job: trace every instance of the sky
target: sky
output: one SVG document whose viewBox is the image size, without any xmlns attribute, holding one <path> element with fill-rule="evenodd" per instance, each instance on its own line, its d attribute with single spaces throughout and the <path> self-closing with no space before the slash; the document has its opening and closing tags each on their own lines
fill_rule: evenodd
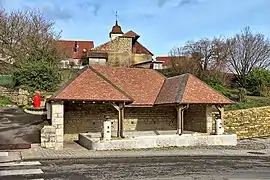
<svg viewBox="0 0 270 180">
<path fill-rule="evenodd" d="M 62 31 L 61 35 L 61 39 L 70 40 L 94 40 L 95 47 L 109 40 L 109 33 L 112 27 L 115 23 L 115 12 L 118 11 L 118 22 L 124 32 L 131 30 L 135 31 L 140 37 L 139 41 L 157 56 L 166 56 L 172 48 L 182 46 L 188 41 L 195 41 L 202 38 L 211 38 L 215 36 L 222 36 L 229 37 L 241 31 L 244 27 L 249 26 L 254 33 L 261 33 L 270 38 L 270 20 L 269 22 L 270 13 L 269 9 L 270 5 L 270 0 L 0 0 L 0 6 L 9 11 L 18 9 L 22 10 L 31 8 L 38 9 L 43 13 L 45 18 L 55 22 L 55 31 Z"/>
</svg>

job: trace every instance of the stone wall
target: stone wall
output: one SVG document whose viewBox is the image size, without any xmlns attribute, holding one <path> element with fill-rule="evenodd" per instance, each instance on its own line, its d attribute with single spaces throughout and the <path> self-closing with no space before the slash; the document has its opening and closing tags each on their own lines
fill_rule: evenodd
<svg viewBox="0 0 270 180">
<path fill-rule="evenodd" d="M 186 109 L 184 111 L 184 130 L 194 131 L 199 132 L 206 133 L 211 133 L 212 131 L 212 112 L 209 110 L 213 108 L 211 106 L 203 105 L 191 105 Z"/>
<path fill-rule="evenodd" d="M 112 123 L 112 130 L 114 135 L 117 130 L 118 112 L 112 105 L 104 104 L 79 104 L 65 103 L 64 107 L 65 111 L 64 116 L 64 131 L 66 140 L 72 140 L 78 138 L 78 133 L 95 132 L 101 132 L 101 129 L 106 116 L 108 116 Z M 124 127 L 124 131 L 131 131 L 154 130 L 169 130 L 176 129 L 176 112 L 175 108 L 171 107 L 151 108 L 136 108 L 126 107 L 124 114 L 124 122 L 123 120 Z"/>
<path fill-rule="evenodd" d="M 132 56 L 131 52 L 125 51 L 123 52 L 112 52 L 108 53 L 108 56 L 107 65 L 112 66 L 118 67 L 121 66 L 130 66 L 132 63 Z"/>
<path fill-rule="evenodd" d="M 94 50 L 102 51 L 106 51 L 108 54 L 108 58 L 107 62 L 109 65 L 116 66 L 125 66 L 130 64 L 128 63 L 132 63 L 132 38 L 128 38 L 120 37 L 108 42 L 105 46 L 96 47 Z"/>
<path fill-rule="evenodd" d="M 56 150 L 61 150 L 63 149 L 64 135 L 64 107 L 63 102 L 49 102 L 51 103 L 47 104 L 47 107 L 50 106 L 50 113 L 51 117 L 49 117 L 51 120 L 51 125 L 49 126 L 44 126 L 41 130 L 41 147 L 48 148 L 52 148 Z"/>
<path fill-rule="evenodd" d="M 176 115 L 177 115 L 175 107 L 153 107 L 149 108 L 145 107 L 143 107 L 138 108 L 125 108 L 124 130 L 131 131 L 136 130 L 136 131 L 157 130 L 176 130 Z"/>
<path fill-rule="evenodd" d="M 132 50 L 132 38 L 128 38 L 120 37 L 114 40 L 107 43 L 106 46 L 97 47 L 95 50 L 99 50 L 109 52 L 107 53 L 112 52 L 131 52 Z"/>
<path fill-rule="evenodd" d="M 56 143 L 56 130 L 54 126 L 44 126 L 41 130 L 41 147 L 45 148 L 54 149 L 55 149 Z"/>
<path fill-rule="evenodd" d="M 7 88 L 0 86 L 0 96 L 6 97 L 8 98 L 14 103 L 18 105 L 26 105 L 28 104 L 30 100 L 29 98 L 31 98 L 27 90 L 19 89 L 15 89 L 17 90 Z"/>
<path fill-rule="evenodd" d="M 152 55 L 146 54 L 134 54 L 133 57 L 132 63 L 135 64 L 143 62 L 150 61 L 152 60 Z"/>
<path fill-rule="evenodd" d="M 235 132 L 237 135 L 239 139 L 256 137 L 269 136 L 270 136 L 270 106 L 267 107 L 255 108 L 241 110 L 231 111 L 225 111 L 224 116 L 224 120 L 225 132 Z"/>
</svg>

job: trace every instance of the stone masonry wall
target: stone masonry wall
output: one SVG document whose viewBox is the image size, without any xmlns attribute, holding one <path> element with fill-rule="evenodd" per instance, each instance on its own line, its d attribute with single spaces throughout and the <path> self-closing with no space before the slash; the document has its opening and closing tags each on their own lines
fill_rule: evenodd
<svg viewBox="0 0 270 180">
<path fill-rule="evenodd" d="M 131 131 L 135 130 L 135 131 L 156 130 L 176 130 L 176 114 L 177 116 L 176 109 L 173 107 L 156 107 L 146 108 L 139 107 L 141 108 L 125 108 L 125 113 L 124 130 Z"/>
<path fill-rule="evenodd" d="M 132 51 L 131 46 L 132 48 L 132 38 L 126 38 L 120 37 L 108 42 L 106 45 L 107 46 L 102 46 L 94 48 L 94 50 L 106 51 L 107 52 L 123 52 L 125 51 L 130 52 Z"/>
<path fill-rule="evenodd" d="M 131 38 L 127 38 L 119 37 L 107 43 L 106 46 L 103 46 L 95 48 L 94 50 L 102 51 L 106 51 L 108 54 L 108 64 L 114 66 L 126 66 L 130 64 L 128 63 L 132 63 L 132 40 Z"/>
<path fill-rule="evenodd" d="M 146 54 L 134 54 L 133 57 L 132 64 L 141 63 L 141 62 L 150 61 L 152 60 L 152 55 Z"/>
<path fill-rule="evenodd" d="M 184 114 L 184 130 L 186 130 L 200 132 L 204 133 L 207 132 L 206 115 L 206 106 L 204 105 L 190 105 L 189 108 L 185 109 Z"/>
<path fill-rule="evenodd" d="M 78 138 L 78 133 L 95 132 L 101 132 L 101 130 L 105 116 L 109 116 L 109 118 L 112 122 L 112 131 L 117 132 L 118 111 L 111 105 L 105 104 L 76 104 L 66 103 L 64 107 L 65 111 L 64 116 L 64 131 L 66 140 L 74 140 Z M 157 108 L 136 108 L 126 107 L 124 114 L 124 131 L 131 131 L 154 130 L 167 130 L 176 129 L 176 112 L 175 108 L 169 108 L 165 107 Z"/>
<path fill-rule="evenodd" d="M 117 124 L 118 112 L 113 106 L 105 104 L 76 104 L 66 103 L 64 106 L 65 113 L 64 114 L 64 133 L 66 134 L 75 135 L 79 133 L 94 132 L 101 132 L 101 130 L 105 116 L 109 116 L 109 118 L 112 122 L 112 131 L 117 129 Z"/>
<path fill-rule="evenodd" d="M 238 135 L 237 136 L 239 139 L 256 137 L 269 136 L 270 134 L 270 106 L 265 107 L 255 108 L 241 110 L 231 111 L 225 111 L 224 116 L 224 124 L 225 132 L 234 132 Z"/>
</svg>

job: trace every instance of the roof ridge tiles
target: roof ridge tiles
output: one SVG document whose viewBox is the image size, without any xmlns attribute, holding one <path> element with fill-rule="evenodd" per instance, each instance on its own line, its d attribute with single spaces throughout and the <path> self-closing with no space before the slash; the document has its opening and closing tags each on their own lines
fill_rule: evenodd
<svg viewBox="0 0 270 180">
<path fill-rule="evenodd" d="M 125 96 L 132 101 L 134 101 L 134 100 L 128 93 L 124 91 L 116 85 L 103 75 L 97 70 L 93 67 L 92 68 L 89 64 L 89 69 L 91 70 L 100 77 L 112 86 L 114 86 L 112 87 L 121 93 Z"/>
<path fill-rule="evenodd" d="M 179 82 L 178 93 L 176 97 L 176 102 L 180 104 L 182 101 L 183 97 L 186 87 L 187 82 L 189 77 L 189 74 L 184 74 L 177 77 L 179 77 L 184 78 L 182 79 L 184 80 Z"/>
</svg>

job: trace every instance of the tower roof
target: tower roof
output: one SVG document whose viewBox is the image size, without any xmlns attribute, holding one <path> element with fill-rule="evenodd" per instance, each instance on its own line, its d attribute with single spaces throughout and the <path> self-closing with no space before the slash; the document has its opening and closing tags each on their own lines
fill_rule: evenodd
<svg viewBox="0 0 270 180">
<path fill-rule="evenodd" d="M 122 31 L 121 26 L 118 25 L 118 21 L 116 19 L 116 22 L 114 26 L 112 28 L 112 32 L 111 30 L 110 35 L 113 34 L 124 34 Z"/>
</svg>

